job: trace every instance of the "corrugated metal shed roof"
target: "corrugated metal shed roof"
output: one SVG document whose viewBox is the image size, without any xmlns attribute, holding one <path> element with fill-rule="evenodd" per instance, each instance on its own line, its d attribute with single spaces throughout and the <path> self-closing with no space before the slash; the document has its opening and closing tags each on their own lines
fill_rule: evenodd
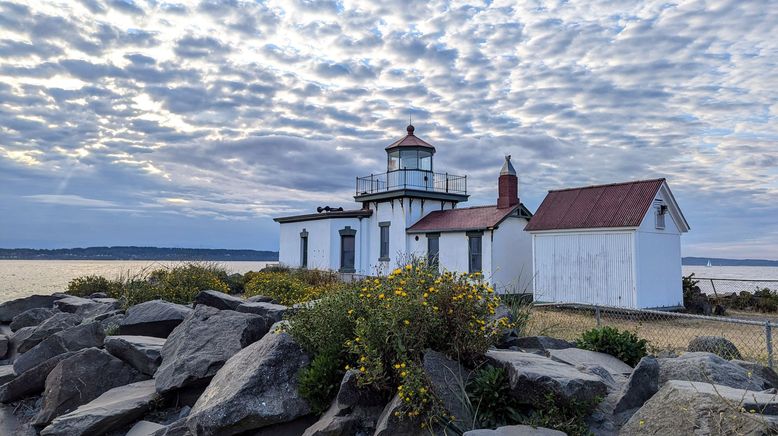
<svg viewBox="0 0 778 436">
<path fill-rule="evenodd" d="M 525 229 L 530 231 L 595 228 L 638 227 L 649 208 L 659 189 L 665 181 L 665 178 L 567 189 L 550 191 Z"/>
<path fill-rule="evenodd" d="M 410 233 L 444 232 L 461 231 L 482 230 L 494 227 L 504 220 L 507 216 L 518 208 L 524 206 L 518 205 L 507 208 L 498 209 L 496 205 L 482 206 L 433 211 L 426 215 L 407 230 Z"/>
</svg>

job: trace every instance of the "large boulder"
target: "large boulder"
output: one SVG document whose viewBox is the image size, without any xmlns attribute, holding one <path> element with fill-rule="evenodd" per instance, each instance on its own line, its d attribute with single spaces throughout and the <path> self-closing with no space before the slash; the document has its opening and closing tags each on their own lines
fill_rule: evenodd
<svg viewBox="0 0 778 436">
<path fill-rule="evenodd" d="M 228 294 L 213 290 L 203 290 L 196 295 L 193 302 L 195 306 L 202 304 L 223 310 L 236 310 L 237 307 L 244 302 L 242 299 Z"/>
<path fill-rule="evenodd" d="M 165 339 L 153 337 L 141 336 L 120 335 L 118 336 L 107 336 L 104 342 L 105 349 L 114 356 L 124 361 L 140 372 L 148 375 L 153 376 L 157 370 L 162 360 L 161 353 L 162 348 L 165 343 Z"/>
<path fill-rule="evenodd" d="M 759 391 L 772 387 L 767 381 L 738 365 L 711 353 L 699 352 L 686 353 L 678 357 L 658 359 L 660 370 L 660 377 L 659 382 L 660 386 L 669 380 L 682 380 L 718 384 L 740 389 Z"/>
<path fill-rule="evenodd" d="M 9 340 L 8 336 L 4 335 L 5 334 L 0 334 L 0 359 L 4 359 L 9 350 L 10 341 Z"/>
<path fill-rule="evenodd" d="M 104 351 L 96 348 L 87 348 L 63 360 L 51 371 L 46 380 L 46 386 L 43 396 L 43 403 L 42 408 L 35 419 L 35 424 L 41 426 L 49 423 L 56 417 L 75 410 L 78 406 L 88 403 L 110 389 L 147 379 L 149 378 L 143 375 L 126 363 Z"/>
<path fill-rule="evenodd" d="M 607 392 L 607 387 L 600 377 L 583 372 L 570 365 L 555 361 L 535 354 L 517 351 L 489 350 L 485 355 L 494 366 L 504 368 L 508 376 L 512 393 L 520 402 L 529 405 L 539 404 L 545 401 L 550 394 L 558 401 L 574 403 L 581 407 L 594 407 L 598 398 L 604 397 Z"/>
<path fill-rule="evenodd" d="M 13 369 L 13 365 L 2 365 L 0 368 L 0 386 L 1 386 L 11 381 L 17 377 Z"/>
<path fill-rule="evenodd" d="M 34 295 L 27 297 L 6 302 L 0 304 L 0 323 L 8 323 L 12 321 L 14 317 L 30 309 L 42 307 L 45 308 L 49 308 L 53 307 L 54 302 L 67 296 L 63 294 L 55 294 L 53 295 Z"/>
<path fill-rule="evenodd" d="M 157 398 L 153 380 L 149 380 L 116 387 L 105 392 L 86 404 L 80 406 L 73 411 L 58 417 L 41 432 L 42 436 L 53 436 L 57 435 L 80 436 L 110 433 L 119 430 L 140 418 L 149 410 L 150 404 Z M 144 433 L 134 433 L 140 435 Z"/>
<path fill-rule="evenodd" d="M 481 429 L 468 431 L 462 434 L 464 436 L 566 436 L 566 433 L 556 430 L 540 427 L 534 427 L 527 425 L 513 425 L 509 426 L 499 427 L 495 429 Z"/>
<path fill-rule="evenodd" d="M 50 336 L 56 333 L 75 326 L 81 323 L 83 317 L 69 313 L 57 313 L 35 327 L 29 336 L 17 344 L 17 352 L 24 353 L 28 351 Z"/>
<path fill-rule="evenodd" d="M 158 392 L 163 393 L 189 386 L 203 385 L 215 375 L 225 362 L 243 348 L 260 339 L 269 329 L 262 317 L 229 310 L 222 310 L 200 304 L 169 336 L 162 349 L 162 363 L 156 374 Z"/>
<path fill-rule="evenodd" d="M 92 317 L 109 312 L 115 311 L 120 308 L 120 303 L 115 299 L 99 299 L 95 300 L 74 296 L 69 296 L 59 300 L 54 303 L 55 308 L 63 312 L 76 314 L 84 318 Z"/>
<path fill-rule="evenodd" d="M 527 336 L 525 337 L 520 337 L 512 341 L 512 345 L 522 349 L 529 350 L 529 349 L 542 351 L 563 349 L 575 347 L 575 344 L 564 340 L 546 336 Z"/>
<path fill-rule="evenodd" d="M 131 307 L 126 311 L 126 316 L 119 326 L 119 335 L 151 336 L 165 338 L 192 312 L 191 308 L 181 305 L 172 303 L 162 300 L 152 300 Z"/>
<path fill-rule="evenodd" d="M 247 297 L 246 302 L 265 302 L 277 304 L 279 303 L 276 300 L 271 297 L 261 295 L 257 295 L 255 296 Z"/>
<path fill-rule="evenodd" d="M 741 359 L 742 358 L 741 354 L 735 345 L 730 341 L 725 338 L 718 336 L 697 336 L 690 341 L 686 351 L 691 352 L 710 352 L 728 360 L 737 359 Z"/>
<path fill-rule="evenodd" d="M 659 364 L 656 358 L 652 356 L 646 356 L 641 359 L 634 369 L 627 382 L 620 393 L 614 409 L 614 413 L 619 413 L 628 410 L 640 407 L 659 390 L 659 375 L 660 369 Z"/>
<path fill-rule="evenodd" d="M 772 368 L 764 366 L 754 362 L 739 360 L 731 360 L 731 363 L 735 364 L 747 370 L 751 374 L 761 378 L 769 384 L 768 388 L 778 388 L 778 375 Z"/>
<path fill-rule="evenodd" d="M 155 434 L 158 430 L 164 430 L 166 426 L 156 423 L 148 421 L 137 421 L 130 429 L 125 436 L 151 436 Z"/>
<path fill-rule="evenodd" d="M 10 324 L 10 329 L 14 332 L 24 327 L 34 327 L 51 317 L 58 312 L 56 309 L 43 307 L 39 308 L 33 308 L 25 311 L 15 316 Z"/>
<path fill-rule="evenodd" d="M 7 403 L 25 398 L 39 393 L 43 391 L 45 387 L 45 382 L 48 375 L 58 363 L 68 357 L 72 356 L 76 352 L 68 352 L 51 358 L 26 371 L 12 380 L 7 382 L 0 387 L 0 403 Z"/>
<path fill-rule="evenodd" d="M 775 434 L 776 428 L 771 420 L 764 419 L 766 415 L 775 416 L 778 412 L 778 397 L 772 394 L 766 394 L 706 383 L 670 380 L 630 418 L 620 431 L 620 435 L 626 436 L 651 434 L 658 435 L 746 434 L 750 435 Z"/>
<path fill-rule="evenodd" d="M 448 416 L 454 416 L 458 422 L 472 423 L 473 418 L 472 413 L 463 400 L 464 389 L 469 379 L 469 372 L 457 362 L 447 357 L 443 354 L 432 350 L 426 350 L 423 359 L 423 370 L 433 392 L 447 412 Z"/>
<path fill-rule="evenodd" d="M 422 420 L 417 417 L 413 418 L 400 416 L 399 411 L 403 408 L 402 400 L 399 395 L 395 395 L 384 408 L 377 422 L 374 436 L 415 436 L 430 435 L 429 429 L 422 428 Z"/>
<path fill-rule="evenodd" d="M 333 436 L 357 434 L 373 434 L 385 403 L 381 395 L 369 389 L 361 388 L 357 385 L 358 370 L 349 370 L 345 374 L 336 397 L 329 409 L 322 415 L 318 421 L 306 429 L 302 436 Z"/>
<path fill-rule="evenodd" d="M 632 367 L 615 357 L 611 355 L 603 353 L 575 348 L 566 348 L 564 349 L 551 349 L 547 350 L 550 358 L 557 361 L 578 367 L 589 368 L 597 366 L 601 367 L 608 371 L 611 375 L 618 375 L 627 376 L 633 372 Z"/>
<path fill-rule="evenodd" d="M 236 308 L 237 311 L 246 313 L 250 313 L 260 315 L 270 320 L 274 320 L 273 323 L 281 321 L 288 308 L 287 306 L 266 302 L 244 302 Z"/>
<path fill-rule="evenodd" d="M 298 391 L 297 379 L 299 371 L 309 363 L 309 358 L 287 333 L 267 334 L 260 340 L 242 350 L 230 359 L 219 371 L 192 409 L 188 418 L 188 427 L 193 434 L 213 435 L 231 435 L 280 423 L 289 422 L 310 413 L 310 408 Z"/>
<path fill-rule="evenodd" d="M 9 339 L 11 348 L 14 350 L 18 350 L 20 345 L 30 337 L 35 330 L 37 326 L 32 326 L 28 327 L 24 327 L 19 329 L 12 334 Z"/>
<path fill-rule="evenodd" d="M 101 325 L 97 322 L 79 325 L 59 332 L 47 338 L 27 352 L 17 357 L 14 363 L 14 369 L 18 375 L 49 359 L 57 355 L 65 353 L 69 351 L 77 351 L 85 348 L 96 347 L 102 347 L 105 335 Z"/>
</svg>

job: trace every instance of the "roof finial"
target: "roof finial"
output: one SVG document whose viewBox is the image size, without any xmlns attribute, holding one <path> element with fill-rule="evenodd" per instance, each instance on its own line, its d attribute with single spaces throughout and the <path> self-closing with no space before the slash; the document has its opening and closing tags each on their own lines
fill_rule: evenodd
<svg viewBox="0 0 778 436">
<path fill-rule="evenodd" d="M 415 127 L 412 125 L 412 110 L 409 109 L 409 124 L 406 129 L 409 136 L 414 134 Z"/>
</svg>

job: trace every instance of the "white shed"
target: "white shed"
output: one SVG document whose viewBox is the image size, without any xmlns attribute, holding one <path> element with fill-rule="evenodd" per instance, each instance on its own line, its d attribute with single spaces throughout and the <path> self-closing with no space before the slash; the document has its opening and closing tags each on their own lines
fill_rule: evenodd
<svg viewBox="0 0 778 436">
<path fill-rule="evenodd" d="M 534 299 L 539 302 L 579 303 L 632 308 L 675 308 L 683 305 L 680 235 L 688 231 L 689 226 L 664 179 L 648 180 L 550 191 L 525 229 L 533 235 Z"/>
</svg>

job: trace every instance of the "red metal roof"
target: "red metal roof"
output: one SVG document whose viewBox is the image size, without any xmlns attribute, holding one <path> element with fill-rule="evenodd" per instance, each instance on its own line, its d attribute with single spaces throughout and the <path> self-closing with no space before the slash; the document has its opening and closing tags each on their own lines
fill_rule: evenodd
<svg viewBox="0 0 778 436">
<path fill-rule="evenodd" d="M 440 210 L 431 212 L 422 218 L 407 230 L 410 233 L 444 232 L 461 231 L 482 230 L 494 227 L 504 220 L 508 215 L 522 205 L 518 205 L 508 208 L 498 209 L 496 205 Z"/>
<path fill-rule="evenodd" d="M 525 229 L 531 231 L 594 228 L 638 227 L 653 201 L 661 185 L 665 182 L 664 178 L 656 179 L 549 191 L 547 195 Z"/>
<path fill-rule="evenodd" d="M 386 147 L 386 150 L 399 147 L 421 147 L 430 148 L 434 153 L 435 147 L 426 142 L 414 135 L 414 127 L 410 124 L 407 129 L 407 135 Z"/>
</svg>

